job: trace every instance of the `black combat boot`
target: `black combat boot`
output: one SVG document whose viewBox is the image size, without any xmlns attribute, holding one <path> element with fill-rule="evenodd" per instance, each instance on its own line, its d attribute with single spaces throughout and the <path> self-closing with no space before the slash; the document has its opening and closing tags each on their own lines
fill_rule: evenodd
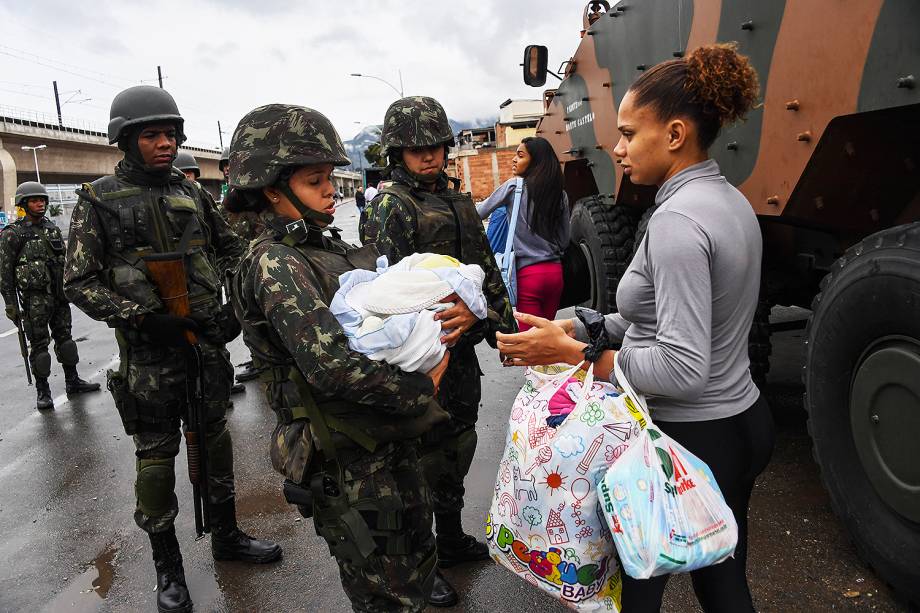
<svg viewBox="0 0 920 613">
<path fill-rule="evenodd" d="M 255 379 L 259 377 L 260 371 L 256 368 L 251 360 L 240 365 L 244 368 L 240 373 L 236 375 L 236 380 L 238 383 Z"/>
<path fill-rule="evenodd" d="M 246 390 L 245 386 L 240 383 L 236 383 L 231 386 L 230 394 L 233 395 L 244 393 Z"/>
<path fill-rule="evenodd" d="M 64 366 L 66 391 L 67 395 L 86 393 L 100 390 L 100 383 L 91 383 L 81 379 L 79 376 L 75 365 Z"/>
<path fill-rule="evenodd" d="M 38 410 L 54 409 L 54 405 L 50 389 L 47 378 L 40 378 L 36 377 L 35 384 L 37 395 L 37 401 L 36 406 Z"/>
<path fill-rule="evenodd" d="M 167 531 L 149 535 L 153 552 L 153 557 L 157 574 L 157 608 L 160 613 L 186 613 L 192 611 L 193 604 L 187 588 L 179 545 L 176 538 L 174 527 L 170 526 Z"/>
<path fill-rule="evenodd" d="M 434 607 L 452 607 L 458 603 L 458 594 L 439 570 L 436 570 L 432 589 L 427 602 Z"/>
<path fill-rule="evenodd" d="M 472 536 L 464 533 L 462 528 L 460 511 L 450 513 L 436 514 L 437 544 L 439 567 L 448 568 L 464 562 L 482 561 L 490 559 L 488 547 L 483 543 L 478 541 Z"/>
<path fill-rule="evenodd" d="M 279 560 L 282 555 L 282 548 L 276 543 L 266 540 L 255 539 L 244 532 L 237 526 L 235 507 L 235 501 L 231 500 L 218 505 L 210 505 L 212 555 L 215 560 L 234 560 L 260 564 L 273 562 Z"/>
</svg>

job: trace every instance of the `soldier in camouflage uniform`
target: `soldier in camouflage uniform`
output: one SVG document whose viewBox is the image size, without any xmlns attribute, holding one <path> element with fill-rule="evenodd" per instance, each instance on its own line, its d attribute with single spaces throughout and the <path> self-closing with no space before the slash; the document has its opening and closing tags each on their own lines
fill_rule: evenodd
<svg viewBox="0 0 920 613">
<path fill-rule="evenodd" d="M 229 212 L 226 208 L 222 199 L 218 207 L 219 212 L 234 232 L 238 234 L 247 244 L 262 234 L 265 228 L 257 213 L 250 211 Z M 239 365 L 243 367 L 242 371 L 236 375 L 237 385 L 232 389 L 237 390 L 242 382 L 255 379 L 259 376 L 259 372 L 255 367 L 251 359 Z M 219 163 L 219 168 L 223 175 L 226 187 L 228 187 L 230 147 L 228 146 L 223 149 Z"/>
<path fill-rule="evenodd" d="M 16 205 L 24 210 L 25 216 L 9 225 L 0 232 L 0 293 L 5 301 L 7 318 L 15 322 L 21 319 L 30 344 L 29 363 L 35 378 L 38 410 L 54 408 L 48 379 L 51 368 L 51 359 L 48 349 L 51 338 L 55 341 L 55 354 L 65 373 L 65 387 L 68 395 L 100 390 L 100 384 L 83 381 L 77 373 L 78 349 L 71 335 L 71 315 L 69 305 L 63 291 L 64 243 L 60 229 L 45 215 L 49 197 L 44 186 L 36 182 L 25 182 L 17 187 L 15 199 Z"/>
<path fill-rule="evenodd" d="M 448 145 L 453 142 L 453 135 L 444 110 L 435 99 L 420 96 L 403 98 L 393 103 L 386 112 L 381 141 L 390 162 L 386 171 L 389 181 L 367 206 L 368 215 L 361 238 L 365 244 L 373 243 L 392 264 L 415 252 L 431 252 L 452 256 L 466 264 L 479 264 L 487 274 L 484 289 L 490 308 L 489 318 L 463 331 L 451 349 L 451 361 L 440 390 L 439 401 L 451 416 L 450 421 L 423 437 L 421 463 L 432 492 L 440 566 L 447 567 L 461 562 L 488 559 L 488 550 L 485 544 L 464 533 L 461 524 L 465 477 L 471 465 L 477 442 L 476 425 L 481 394 L 481 374 L 474 346 L 485 337 L 494 348 L 496 331 L 516 331 L 511 304 L 482 225 L 470 196 L 450 188 L 451 179 L 444 172 Z M 444 321 L 444 328 L 454 327 L 450 321 Z M 445 338 L 452 340 L 458 336 L 456 332 Z M 449 319 L 450 315 L 442 312 L 441 319 Z"/>
<path fill-rule="evenodd" d="M 118 372 L 110 371 L 108 384 L 127 433 L 133 435 L 136 451 L 136 524 L 149 534 L 158 581 L 157 610 L 171 612 L 192 610 L 173 522 L 178 512 L 174 465 L 180 446 L 180 421 L 187 415 L 188 331 L 196 333 L 202 362 L 203 411 L 206 417 L 209 504 L 205 510 L 210 516 L 213 558 L 263 563 L 280 559 L 282 549 L 272 542 L 253 539 L 238 528 L 236 520 L 232 444 L 225 417 L 233 370 L 224 344 L 240 332 L 231 308 L 221 308 L 219 270 L 235 267 L 244 246 L 215 211 L 209 195 L 172 166 L 178 145 L 184 140 L 183 122 L 172 96 L 158 87 L 136 86 L 119 93 L 112 102 L 109 140 L 125 152 L 114 173 L 84 186 L 72 218 L 65 274 L 65 291 L 70 300 L 90 316 L 114 328 L 122 362 Z M 183 252 L 191 314 L 186 318 L 168 314 L 146 267 L 145 257 L 178 250 Z"/>
<path fill-rule="evenodd" d="M 448 416 L 433 399 L 448 359 L 428 374 L 410 373 L 348 349 L 346 335 L 328 307 L 337 289 L 339 274 L 358 268 L 373 270 L 378 255 L 374 246 L 356 248 L 341 241 L 337 230 L 328 225 L 334 220 L 332 168 L 350 163 L 339 137 L 327 118 L 317 111 L 297 106 L 272 104 L 253 110 L 240 121 L 231 144 L 229 209 L 258 212 L 266 230 L 252 243 L 232 281 L 232 298 L 245 340 L 262 375 L 267 399 L 279 418 L 270 443 L 274 469 L 286 476 L 285 497 L 307 517 L 313 517 L 316 532 L 326 540 L 338 563 L 342 583 L 355 611 L 421 611 L 436 579 L 436 553 L 426 487 L 418 466 L 417 436 Z"/>
</svg>

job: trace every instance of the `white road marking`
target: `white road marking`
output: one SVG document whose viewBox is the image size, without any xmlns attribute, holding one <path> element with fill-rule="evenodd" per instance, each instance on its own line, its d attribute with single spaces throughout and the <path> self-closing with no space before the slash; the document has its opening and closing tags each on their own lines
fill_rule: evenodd
<svg viewBox="0 0 920 613">
<path fill-rule="evenodd" d="M 108 364 L 99 369 L 86 379 L 87 381 L 91 381 L 99 376 L 120 362 L 119 356 L 115 355 Z M 55 408 L 58 408 L 69 403 L 69 400 L 66 393 L 64 393 L 53 399 Z"/>
</svg>

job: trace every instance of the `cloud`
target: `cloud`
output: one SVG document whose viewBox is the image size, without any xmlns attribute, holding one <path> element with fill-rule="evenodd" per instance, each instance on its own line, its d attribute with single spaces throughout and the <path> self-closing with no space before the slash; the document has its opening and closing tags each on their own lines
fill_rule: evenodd
<svg viewBox="0 0 920 613">
<path fill-rule="evenodd" d="M 186 119 L 190 139 L 200 144 L 218 144 L 217 122 L 230 131 L 244 114 L 258 105 L 273 102 L 299 103 L 323 111 L 346 139 L 363 125 L 381 123 L 386 107 L 399 95 L 384 82 L 350 76 L 354 71 L 378 77 L 400 88 L 400 72 L 406 95 L 427 94 L 440 100 L 452 118 L 464 120 L 498 115 L 498 105 L 507 98 L 540 98 L 541 90 L 523 86 L 519 64 L 525 43 L 548 44 L 551 65 L 569 57 L 579 42 L 583 2 L 482 0 L 458 0 L 448 3 L 425 0 L 355 0 L 348 4 L 323 2 L 295 3 L 279 0 L 164 0 L 154 5 L 103 0 L 90 10 L 69 0 L 37 0 L 27 3 L 0 3 L 0 40 L 4 45 L 54 60 L 42 63 L 0 54 L 0 72 L 5 80 L 46 88 L 55 79 L 66 89 L 90 92 L 92 105 L 68 105 L 64 114 L 105 124 L 110 101 L 119 89 L 142 82 L 156 84 L 157 66 L 163 67 L 166 88 L 175 96 Z M 4 103 L 53 113 L 53 100 L 4 94 Z M 28 45 L 29 40 L 41 40 L 41 45 Z"/>
</svg>

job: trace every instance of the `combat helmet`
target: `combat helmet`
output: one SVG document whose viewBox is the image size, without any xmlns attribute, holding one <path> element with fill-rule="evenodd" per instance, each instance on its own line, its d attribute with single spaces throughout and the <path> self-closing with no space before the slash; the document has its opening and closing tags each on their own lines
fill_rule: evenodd
<svg viewBox="0 0 920 613">
<path fill-rule="evenodd" d="M 225 146 L 222 151 L 218 166 L 219 169 L 222 173 L 224 169 L 229 163 L 230 155 L 230 146 Z"/>
<path fill-rule="evenodd" d="M 194 171 L 196 178 L 200 177 L 201 171 L 196 159 L 192 154 L 186 151 L 179 151 L 173 165 L 180 170 L 185 171 Z"/>
<path fill-rule="evenodd" d="M 453 143 L 454 136 L 446 114 L 440 103 L 433 98 L 424 96 L 410 96 L 398 100 L 392 103 L 386 112 L 381 137 L 381 145 L 388 155 L 394 149 L 409 147 L 420 147 Z"/>
<path fill-rule="evenodd" d="M 49 196 L 46 188 L 41 183 L 33 181 L 27 181 L 18 186 L 15 193 L 15 202 L 16 206 L 25 207 L 27 200 L 31 197 L 44 197 L 47 203 Z"/>
<path fill-rule="evenodd" d="M 110 121 L 108 127 L 108 137 L 110 145 L 116 143 L 124 134 L 126 128 L 137 125 L 158 122 L 171 122 L 175 124 L 177 129 L 177 145 L 185 141 L 184 129 L 184 121 L 179 112 L 176 102 L 168 92 L 158 87 L 145 85 L 141 85 L 128 88 L 117 94 L 113 100 L 110 112 Z"/>
<path fill-rule="evenodd" d="M 300 106 L 281 104 L 270 104 L 256 108 L 243 117 L 233 134 L 230 150 L 230 163 L 229 184 L 232 188 L 250 190 L 274 185 L 285 195 L 304 217 L 331 223 L 332 216 L 309 209 L 299 200 L 282 177 L 282 172 L 287 168 L 313 164 L 331 164 L 335 166 L 343 166 L 351 163 L 340 137 L 327 117 L 315 110 Z"/>
</svg>

